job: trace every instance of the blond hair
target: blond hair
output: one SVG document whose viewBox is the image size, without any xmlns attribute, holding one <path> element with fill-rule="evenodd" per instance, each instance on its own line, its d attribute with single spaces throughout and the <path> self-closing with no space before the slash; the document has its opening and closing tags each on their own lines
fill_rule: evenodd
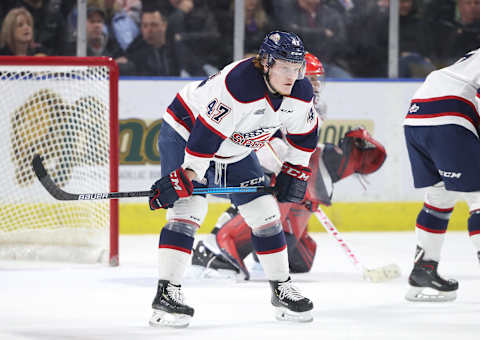
<svg viewBox="0 0 480 340">
<path fill-rule="evenodd" d="M 15 52 L 15 33 L 17 18 L 23 15 L 32 29 L 32 34 L 33 32 L 34 24 L 32 15 L 26 8 L 22 7 L 18 8 L 15 8 L 9 11 L 5 17 L 3 22 L 1 31 L 0 36 L 0 47 L 8 46 L 12 52 Z"/>
</svg>

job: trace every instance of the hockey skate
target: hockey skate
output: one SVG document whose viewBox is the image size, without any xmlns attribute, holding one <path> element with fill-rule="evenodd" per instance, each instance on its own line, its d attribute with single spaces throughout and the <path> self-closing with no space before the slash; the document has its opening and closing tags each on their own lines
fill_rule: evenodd
<svg viewBox="0 0 480 340">
<path fill-rule="evenodd" d="M 187 327 L 194 313 L 194 309 L 183 303 L 184 297 L 180 285 L 175 285 L 166 280 L 159 280 L 157 293 L 152 304 L 153 314 L 149 322 L 150 326 L 155 327 L 177 327 L 175 328 Z"/>
<path fill-rule="evenodd" d="M 240 272 L 240 270 L 229 262 L 225 258 L 221 253 L 215 253 L 208 244 L 203 242 L 204 241 L 199 241 L 196 246 L 193 250 L 192 255 L 192 265 L 200 268 L 200 277 L 205 278 L 211 278 L 209 277 L 218 278 L 218 277 L 235 278 Z M 217 276 L 211 272 L 218 272 Z"/>
<path fill-rule="evenodd" d="M 313 308 L 313 303 L 308 298 L 304 297 L 292 283 L 290 276 L 287 280 L 282 282 L 278 281 L 270 281 L 272 292 L 271 302 L 275 309 L 275 316 L 277 320 L 284 321 L 306 322 L 310 322 L 314 319 L 310 312 Z"/>
<path fill-rule="evenodd" d="M 424 251 L 421 247 L 417 246 L 415 262 L 414 267 L 409 277 L 409 282 L 410 288 L 405 297 L 408 301 L 412 301 L 416 302 L 420 301 L 433 302 L 439 302 L 452 301 L 456 299 L 456 291 L 458 288 L 458 282 L 453 279 L 444 279 L 437 273 L 438 263 L 437 261 L 423 259 Z"/>
</svg>

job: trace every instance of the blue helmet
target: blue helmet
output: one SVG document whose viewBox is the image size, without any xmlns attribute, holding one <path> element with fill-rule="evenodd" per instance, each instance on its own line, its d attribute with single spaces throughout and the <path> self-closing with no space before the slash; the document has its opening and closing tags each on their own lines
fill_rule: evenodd
<svg viewBox="0 0 480 340">
<path fill-rule="evenodd" d="M 272 31 L 266 35 L 259 49 L 259 54 L 261 58 L 266 57 L 267 61 L 267 66 L 271 67 L 276 59 L 284 60 L 295 63 L 301 63 L 305 66 L 305 56 L 306 52 L 304 48 L 302 40 L 294 33 L 279 31 Z M 299 78 L 303 77 L 301 74 Z"/>
</svg>

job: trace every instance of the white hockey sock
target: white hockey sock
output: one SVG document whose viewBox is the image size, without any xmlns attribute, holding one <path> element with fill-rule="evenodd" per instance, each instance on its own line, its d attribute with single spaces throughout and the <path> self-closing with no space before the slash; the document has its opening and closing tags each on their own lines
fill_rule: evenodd
<svg viewBox="0 0 480 340">
<path fill-rule="evenodd" d="M 281 251 L 269 254 L 257 254 L 257 255 L 265 273 L 268 280 L 273 281 L 284 281 L 288 279 L 289 275 L 289 268 L 287 248 L 286 248 Z"/>
<path fill-rule="evenodd" d="M 423 248 L 425 252 L 424 259 L 427 260 L 433 260 L 439 262 L 444 239 L 445 237 L 445 233 L 431 233 L 416 227 L 416 232 L 418 244 Z"/>
<path fill-rule="evenodd" d="M 159 280 L 167 280 L 176 285 L 180 284 L 183 277 L 186 269 L 190 261 L 191 255 L 185 252 L 167 248 L 158 248 L 158 264 Z"/>
</svg>

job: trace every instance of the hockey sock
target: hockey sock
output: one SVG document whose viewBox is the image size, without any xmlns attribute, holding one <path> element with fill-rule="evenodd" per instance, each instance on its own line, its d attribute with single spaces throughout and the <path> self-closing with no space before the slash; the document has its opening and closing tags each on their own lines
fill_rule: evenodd
<svg viewBox="0 0 480 340">
<path fill-rule="evenodd" d="M 478 210 L 474 210 L 470 212 L 470 216 L 468 220 L 468 229 L 470 237 L 471 240 L 473 244 L 477 251 L 477 252 L 480 251 L 480 209 Z"/>
<path fill-rule="evenodd" d="M 285 236 L 283 230 L 273 236 L 256 236 L 253 232 L 251 237 L 254 248 L 268 280 L 273 281 L 284 281 L 288 279 L 289 275 L 289 269 L 288 256 Z"/>
<path fill-rule="evenodd" d="M 448 222 L 453 208 L 443 209 L 434 207 L 425 203 L 423 208 L 417 217 L 416 226 L 416 232 L 418 243 L 425 250 L 424 260 L 430 260 L 439 261 L 442 247 L 446 230 L 447 230 Z"/>
<path fill-rule="evenodd" d="M 173 231 L 166 228 L 163 228 L 160 235 L 159 249 L 158 251 L 159 279 L 163 280 L 167 280 L 176 285 L 180 284 L 185 271 L 190 261 L 190 256 L 193 245 L 194 238 L 182 233 Z"/>
</svg>

